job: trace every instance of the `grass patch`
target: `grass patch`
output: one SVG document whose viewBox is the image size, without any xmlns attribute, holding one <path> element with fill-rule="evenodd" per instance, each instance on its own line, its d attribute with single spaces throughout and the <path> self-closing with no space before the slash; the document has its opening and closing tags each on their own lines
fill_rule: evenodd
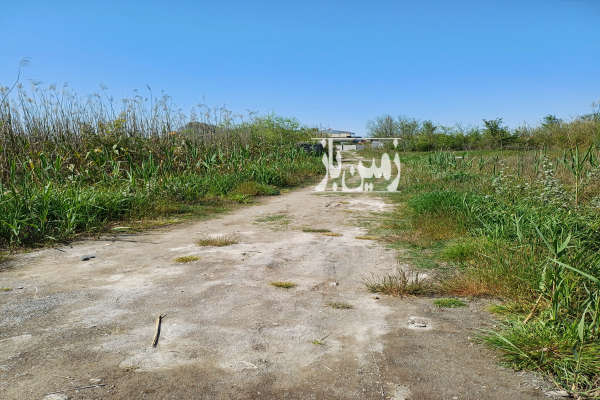
<svg viewBox="0 0 600 400">
<path fill-rule="evenodd" d="M 199 246 L 204 246 L 208 247 L 209 246 L 222 247 L 231 245 L 239 243 L 237 236 L 233 235 L 218 235 L 220 236 L 208 237 L 200 239 L 195 243 Z"/>
<path fill-rule="evenodd" d="M 265 224 L 274 230 L 285 230 L 289 225 L 291 221 L 290 217 L 284 213 L 275 213 L 277 214 L 266 215 L 255 219 L 255 222 Z"/>
<path fill-rule="evenodd" d="M 509 320 L 500 331 L 490 332 L 483 335 L 482 339 L 493 347 L 502 350 L 502 361 L 507 365 L 519 370 L 535 370 L 542 371 L 559 378 L 563 385 L 568 386 L 568 390 L 577 392 L 588 398 L 600 398 L 599 374 L 600 368 L 600 342 L 593 342 L 581 343 L 576 336 L 566 335 L 555 326 L 539 321 L 535 321 L 524 324 L 518 320 Z"/>
<path fill-rule="evenodd" d="M 433 304 L 438 307 L 441 308 L 454 308 L 465 307 L 466 303 L 458 299 L 452 298 L 442 298 L 434 300 Z"/>
<path fill-rule="evenodd" d="M 201 259 L 197 256 L 183 256 L 175 258 L 175 262 L 180 263 L 190 263 L 195 261 L 199 261 L 197 260 Z"/>
<path fill-rule="evenodd" d="M 513 302 L 502 304 L 491 304 L 486 307 L 486 311 L 497 315 L 506 316 L 514 316 L 523 315 L 529 312 L 530 310 L 522 304 L 517 303 Z"/>
<path fill-rule="evenodd" d="M 378 237 L 373 235 L 363 235 L 361 236 L 356 236 L 355 239 L 364 240 L 378 240 Z"/>
<path fill-rule="evenodd" d="M 277 214 L 273 214 L 256 218 L 255 221 L 261 223 L 277 223 L 288 224 L 289 222 L 289 217 L 287 214 L 283 213 L 279 213 Z"/>
<path fill-rule="evenodd" d="M 353 307 L 351 304 L 343 302 L 330 302 L 326 304 L 333 309 L 339 309 L 344 310 L 353 309 Z"/>
<path fill-rule="evenodd" d="M 12 288 L 4 287 L 5 288 L 0 288 L 0 291 L 5 292 L 13 291 L 12 290 Z"/>
<path fill-rule="evenodd" d="M 321 235 L 333 237 L 338 237 L 343 236 L 342 234 L 333 232 L 324 232 L 320 234 L 323 234 Z"/>
<path fill-rule="evenodd" d="M 441 251 L 441 258 L 445 260 L 457 262 L 464 262 L 468 260 L 473 258 L 476 253 L 477 249 L 477 244 L 472 241 L 465 240 L 447 244 L 445 248 Z"/>
<path fill-rule="evenodd" d="M 270 283 L 270 285 L 271 285 L 278 288 L 289 289 L 293 288 L 297 286 L 295 283 L 287 281 L 275 281 Z"/>
<path fill-rule="evenodd" d="M 302 231 L 308 233 L 329 233 L 332 232 L 328 229 L 321 228 L 317 228 L 305 227 L 307 228 L 302 228 Z"/>
<path fill-rule="evenodd" d="M 318 345 L 321 346 L 325 345 L 325 342 L 319 339 L 316 339 L 310 342 L 314 345 Z"/>
<path fill-rule="evenodd" d="M 239 184 L 232 192 L 234 194 L 239 194 L 249 196 L 254 196 L 267 195 L 271 196 L 280 194 L 280 190 L 274 186 L 266 184 L 253 181 L 246 181 Z"/>
<path fill-rule="evenodd" d="M 430 282 L 421 280 L 419 278 L 419 274 L 415 273 L 410 276 L 402 269 L 398 269 L 397 272 L 379 276 L 375 275 L 368 278 L 364 279 L 364 284 L 371 293 L 379 293 L 393 296 L 422 295 L 426 295 L 434 293 L 434 287 Z"/>
</svg>

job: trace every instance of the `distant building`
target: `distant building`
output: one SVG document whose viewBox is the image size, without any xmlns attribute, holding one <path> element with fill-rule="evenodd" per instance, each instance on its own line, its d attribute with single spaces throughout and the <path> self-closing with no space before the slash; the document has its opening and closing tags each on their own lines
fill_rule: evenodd
<svg viewBox="0 0 600 400">
<path fill-rule="evenodd" d="M 356 136 L 355 132 L 336 130 L 329 129 L 321 132 L 325 137 L 336 138 L 355 138 Z"/>
</svg>

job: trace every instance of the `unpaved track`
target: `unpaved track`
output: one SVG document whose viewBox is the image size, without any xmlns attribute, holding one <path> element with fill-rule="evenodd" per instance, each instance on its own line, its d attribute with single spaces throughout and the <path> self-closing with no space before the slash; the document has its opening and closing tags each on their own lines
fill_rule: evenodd
<svg viewBox="0 0 600 400">
<path fill-rule="evenodd" d="M 436 399 L 523 399 L 544 398 L 529 379 L 497 366 L 490 353 L 467 338 L 490 319 L 475 302 L 465 309 L 439 311 L 431 306 L 431 299 L 377 298 L 366 291 L 361 279 L 369 274 L 390 272 L 397 267 L 395 253 L 374 242 L 355 238 L 366 231 L 357 227 L 353 217 L 383 210 L 385 205 L 378 197 L 316 195 L 308 188 L 268 199 L 215 219 L 111 240 L 82 241 L 59 250 L 48 249 L 18 256 L 0 275 L 0 286 L 14 289 L 0 294 L 0 399 L 41 399 L 48 393 L 61 391 L 71 399 Z M 238 234 L 240 243 L 226 247 L 196 247 L 195 240 L 210 234 Z M 428 329 L 408 329 L 408 320 L 412 315 L 431 319 Z M 151 348 L 156 316 L 165 313 L 158 347 Z M 302 227 L 326 228 L 344 234 L 338 237 L 301 232 Z M 288 214 L 289 224 L 257 222 L 262 217 L 280 213 Z M 292 281 L 299 286 L 287 290 L 270 286 L 271 281 Z M 195 254 L 201 260 L 187 264 L 176 264 L 174 258 Z M 341 311 L 326 305 L 336 301 L 349 303 L 355 308 Z M 97 256 L 89 261 L 80 261 L 87 253 Z M 99 383 L 105 386 L 71 390 Z"/>
</svg>

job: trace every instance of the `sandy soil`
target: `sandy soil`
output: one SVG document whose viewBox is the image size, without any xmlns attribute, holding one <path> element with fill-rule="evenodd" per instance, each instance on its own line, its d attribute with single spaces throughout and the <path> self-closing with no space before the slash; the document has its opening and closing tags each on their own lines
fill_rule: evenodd
<svg viewBox="0 0 600 400">
<path fill-rule="evenodd" d="M 499 367 L 490 352 L 470 339 L 478 329 L 493 323 L 477 301 L 463 309 L 437 310 L 430 299 L 379 298 L 367 292 L 362 281 L 365 276 L 393 271 L 398 266 L 394 251 L 372 241 L 356 239 L 367 231 L 356 226 L 355 217 L 385 211 L 387 206 L 379 197 L 317 195 L 308 188 L 269 198 L 216 219 L 176 226 L 165 230 L 76 243 L 71 246 L 19 255 L 0 272 L 0 287 L 13 289 L 0 292 L 0 398 L 5 399 L 492 399 L 531 399 L 544 398 L 537 386 L 544 382 Z M 202 237 L 234 233 L 240 242 L 226 247 L 199 247 L 194 243 Z M 157 348 L 151 346 L 157 315 L 165 314 Z M 325 228 L 343 235 L 335 236 L 303 232 L 302 227 Z M 269 285 L 273 281 L 292 281 L 298 286 L 285 290 Z M 175 263 L 175 257 L 195 255 L 200 260 L 186 264 Z M 346 302 L 354 307 L 347 310 L 330 308 L 329 302 Z M 96 257 L 82 262 L 84 255 Z M 268 218 L 277 213 L 286 217 Z"/>
</svg>

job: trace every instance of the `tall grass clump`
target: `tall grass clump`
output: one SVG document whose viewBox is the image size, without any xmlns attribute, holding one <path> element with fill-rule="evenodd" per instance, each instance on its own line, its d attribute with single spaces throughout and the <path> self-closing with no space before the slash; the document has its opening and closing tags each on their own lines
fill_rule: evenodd
<svg viewBox="0 0 600 400">
<path fill-rule="evenodd" d="M 136 92 L 133 97 L 118 102 L 104 92 L 87 97 L 80 97 L 67 87 L 61 89 L 34 84 L 27 89 L 19 84 L 12 93 L 8 88 L 0 88 L 0 247 L 31 245 L 70 238 L 79 233 L 100 231 L 112 221 L 149 216 L 174 207 L 168 205 L 202 204 L 228 200 L 241 201 L 258 194 L 276 194 L 278 187 L 298 184 L 307 177 L 320 172 L 319 158 L 304 153 L 295 145 L 310 136 L 310 130 L 302 127 L 295 120 L 272 116 L 238 116 L 223 108 L 212 109 L 202 106 L 187 115 L 175 108 L 169 96 L 155 97 L 150 89 L 143 95 Z"/>
<path fill-rule="evenodd" d="M 454 269 L 445 268 L 444 290 L 459 296 L 492 295 L 518 305 L 508 316 L 501 329 L 486 334 L 484 338 L 487 343 L 502 350 L 506 362 L 519 369 L 531 369 L 547 373 L 558 385 L 583 397 L 600 398 L 600 232 L 600 150 L 593 145 L 548 151 L 520 151 L 416 154 L 405 157 L 404 191 L 397 199 L 405 205 L 396 216 L 409 222 L 390 224 L 396 230 L 398 238 L 410 238 L 409 243 L 430 243 L 430 250 L 444 265 L 453 264 Z M 423 227 L 439 225 L 439 220 L 455 234 L 441 237 Z M 431 236 L 430 240 L 412 238 L 415 234 Z M 411 235 L 402 230 L 414 230 Z"/>
</svg>

